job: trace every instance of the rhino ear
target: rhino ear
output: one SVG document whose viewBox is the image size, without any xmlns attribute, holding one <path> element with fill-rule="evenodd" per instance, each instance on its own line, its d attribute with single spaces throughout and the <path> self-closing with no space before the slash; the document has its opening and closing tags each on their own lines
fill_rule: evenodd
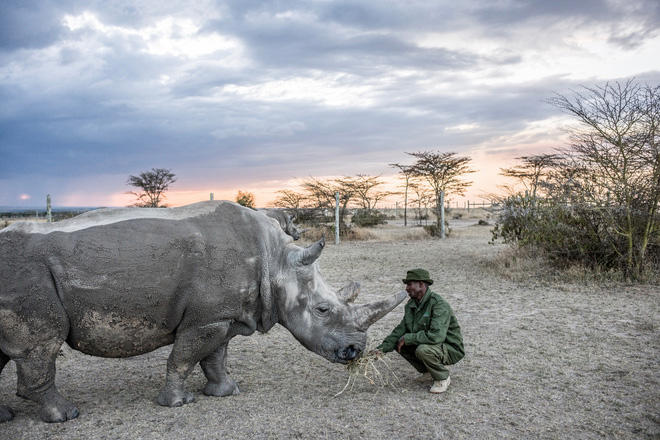
<svg viewBox="0 0 660 440">
<path fill-rule="evenodd" d="M 325 235 L 323 235 L 321 239 L 315 243 L 303 249 L 298 250 L 293 257 L 294 264 L 301 265 L 309 265 L 313 263 L 320 255 L 325 245 Z"/>
</svg>

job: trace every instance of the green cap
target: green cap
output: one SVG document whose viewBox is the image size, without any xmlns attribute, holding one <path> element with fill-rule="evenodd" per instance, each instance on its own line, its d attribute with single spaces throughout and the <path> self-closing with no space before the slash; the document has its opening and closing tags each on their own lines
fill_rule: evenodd
<svg viewBox="0 0 660 440">
<path fill-rule="evenodd" d="M 429 284 L 429 285 L 433 284 L 433 280 L 431 279 L 428 271 L 424 269 L 418 268 L 419 269 L 414 269 L 407 271 L 406 278 L 402 280 L 404 284 L 410 281 L 423 281 Z"/>
</svg>

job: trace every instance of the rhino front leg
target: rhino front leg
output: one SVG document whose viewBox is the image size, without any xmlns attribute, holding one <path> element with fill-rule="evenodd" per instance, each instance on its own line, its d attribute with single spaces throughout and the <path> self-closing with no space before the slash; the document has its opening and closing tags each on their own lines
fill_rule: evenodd
<svg viewBox="0 0 660 440">
<path fill-rule="evenodd" d="M 225 343 L 214 352 L 202 360 L 200 364 L 205 375 L 208 381 L 203 391 L 205 395 L 221 397 L 239 394 L 239 389 L 236 383 L 228 374 L 226 367 L 227 343 Z"/>
<path fill-rule="evenodd" d="M 157 400 L 160 405 L 173 407 L 177 407 L 194 401 L 194 395 L 184 389 L 184 381 L 198 362 L 205 358 L 223 343 L 230 323 L 215 323 L 199 328 L 192 328 L 178 331 L 173 347 L 167 363 L 166 383 L 160 392 Z"/>
<path fill-rule="evenodd" d="M 12 420 L 14 416 L 13 410 L 9 407 L 4 405 L 0 405 L 0 423 L 6 422 Z M 7 363 L 9 361 L 9 357 L 4 354 L 4 353 L 0 352 L 0 374 Z"/>
<path fill-rule="evenodd" d="M 46 422 L 62 422 L 76 418 L 79 414 L 78 409 L 58 392 L 55 386 L 55 360 L 62 342 L 61 340 L 54 340 L 33 348 L 25 357 L 14 359 L 17 367 L 18 384 L 17 395 L 41 404 L 40 413 L 41 419 Z"/>
</svg>

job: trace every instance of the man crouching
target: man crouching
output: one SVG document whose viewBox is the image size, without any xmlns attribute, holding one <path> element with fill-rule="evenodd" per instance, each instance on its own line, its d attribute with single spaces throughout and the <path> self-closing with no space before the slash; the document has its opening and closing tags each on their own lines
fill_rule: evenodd
<svg viewBox="0 0 660 440">
<path fill-rule="evenodd" d="M 407 272 L 406 278 L 402 280 L 406 285 L 406 291 L 411 299 L 407 302 L 403 319 L 375 350 L 386 353 L 395 349 L 422 374 L 417 380 L 421 381 L 433 379 L 433 384 L 430 389 L 430 393 L 441 393 L 446 391 L 450 383 L 449 370 L 444 366 L 455 364 L 465 356 L 461 332 L 458 322 L 449 304 L 441 297 L 428 288 L 434 282 L 430 277 L 429 272 L 423 269 L 414 269 Z"/>
</svg>

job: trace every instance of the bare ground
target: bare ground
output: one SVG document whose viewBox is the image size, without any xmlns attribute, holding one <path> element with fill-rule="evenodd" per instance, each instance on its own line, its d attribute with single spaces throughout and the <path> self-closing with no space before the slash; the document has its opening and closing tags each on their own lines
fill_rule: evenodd
<svg viewBox="0 0 660 440">
<path fill-rule="evenodd" d="M 0 378 L 0 401 L 16 409 L 16 419 L 0 426 L 0 439 L 28 439 L 295 438 L 469 438 L 660 438 L 660 293 L 657 286 L 606 286 L 548 282 L 536 277 L 514 282 L 494 271 L 490 262 L 502 247 L 488 245 L 489 227 L 469 227 L 463 221 L 448 240 L 359 242 L 328 246 L 319 261 L 326 280 L 337 288 L 350 279 L 362 282 L 361 302 L 398 291 L 406 269 L 419 266 L 428 268 L 436 281 L 433 288 L 451 303 L 463 328 L 467 357 L 452 368 L 452 385 L 444 395 L 429 395 L 428 385 L 411 381 L 417 374 L 396 352 L 386 356 L 402 381 L 396 388 L 380 388 L 363 381 L 337 398 L 331 397 L 342 389 L 348 376 L 343 365 L 329 363 L 300 346 L 284 327 L 276 326 L 267 334 L 236 338 L 229 344 L 229 364 L 242 394 L 225 398 L 209 398 L 200 393 L 205 381 L 199 366 L 188 380 L 188 388 L 196 391 L 196 402 L 180 408 L 159 407 L 154 400 L 163 381 L 169 346 L 143 356 L 125 359 L 97 359 L 65 348 L 58 362 L 57 384 L 63 394 L 79 405 L 80 418 L 60 425 L 40 422 L 36 405 L 15 396 L 15 364 L 10 362 Z M 372 339 L 381 340 L 402 317 L 402 305 L 369 329 Z"/>
</svg>

